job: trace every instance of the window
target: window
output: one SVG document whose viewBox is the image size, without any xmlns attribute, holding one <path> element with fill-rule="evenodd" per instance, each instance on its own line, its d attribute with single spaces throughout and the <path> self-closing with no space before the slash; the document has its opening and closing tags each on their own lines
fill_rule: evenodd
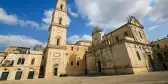
<svg viewBox="0 0 168 84">
<path fill-rule="evenodd" d="M 157 55 L 160 61 L 162 61 L 164 59 L 162 54 L 161 53 L 157 53 Z"/>
<path fill-rule="evenodd" d="M 7 80 L 9 73 L 9 71 L 8 70 L 4 70 L 6 71 L 2 72 L 0 80 Z"/>
<path fill-rule="evenodd" d="M 143 38 L 141 34 L 141 32 L 139 32 L 140 37 Z"/>
<path fill-rule="evenodd" d="M 57 45 L 60 45 L 60 38 L 57 38 Z"/>
<path fill-rule="evenodd" d="M 139 52 L 136 52 L 138 59 L 141 60 L 141 58 L 139 54 Z"/>
<path fill-rule="evenodd" d="M 167 59 L 168 57 L 168 52 L 164 52 L 164 55 Z"/>
<path fill-rule="evenodd" d="M 128 36 L 128 33 L 126 32 L 124 32 L 124 36 Z"/>
<path fill-rule="evenodd" d="M 17 71 L 15 76 L 15 80 L 20 80 L 22 75 L 22 72 L 19 68 L 18 71 Z"/>
<path fill-rule="evenodd" d="M 79 66 L 79 61 L 77 61 L 77 66 Z"/>
<path fill-rule="evenodd" d="M 159 44 L 155 45 L 158 47 L 156 48 L 160 48 L 160 45 Z"/>
<path fill-rule="evenodd" d="M 34 57 L 31 61 L 32 66 L 33 65 L 35 61 L 35 59 Z"/>
<path fill-rule="evenodd" d="M 22 64 L 23 65 L 25 61 L 25 59 L 23 58 L 19 58 L 17 64 Z"/>
<path fill-rule="evenodd" d="M 118 42 L 119 41 L 119 37 L 117 35 L 116 37 L 116 41 Z"/>
<path fill-rule="evenodd" d="M 60 8 L 63 9 L 63 4 L 62 5 L 61 3 Z"/>
<path fill-rule="evenodd" d="M 59 25 L 63 24 L 62 23 L 62 18 L 59 18 Z"/>
<path fill-rule="evenodd" d="M 71 47 L 71 51 L 73 51 L 73 47 Z"/>
<path fill-rule="evenodd" d="M 71 66 L 73 66 L 73 61 L 71 61 Z"/>
</svg>

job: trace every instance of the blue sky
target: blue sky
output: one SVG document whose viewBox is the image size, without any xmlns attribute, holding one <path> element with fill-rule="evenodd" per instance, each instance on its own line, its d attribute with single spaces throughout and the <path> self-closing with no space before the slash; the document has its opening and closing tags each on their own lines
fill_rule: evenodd
<svg viewBox="0 0 168 84">
<path fill-rule="evenodd" d="M 166 0 L 160 0 L 162 1 L 156 0 L 134 0 L 136 1 L 128 0 L 104 0 L 106 1 L 100 0 L 67 0 L 68 17 L 70 18 L 69 23 L 69 25 L 67 35 L 67 43 L 73 43 L 78 40 L 85 39 L 83 40 L 91 39 L 90 35 L 93 29 L 93 25 L 98 25 L 103 31 L 103 33 L 106 33 L 115 29 L 125 23 L 128 16 L 128 15 L 132 15 L 137 17 L 145 28 L 145 31 L 148 38 L 151 41 L 163 38 L 164 37 L 168 34 L 168 23 L 167 25 L 168 19 L 167 5 L 168 1 Z M 41 44 L 46 45 L 48 37 L 48 33 L 47 29 L 50 22 L 49 20 L 51 19 L 51 14 L 56 5 L 56 0 L 4 0 L 0 0 L 0 49 L 6 49 L 4 48 L 10 45 L 19 46 L 32 47 L 36 44 Z"/>
</svg>

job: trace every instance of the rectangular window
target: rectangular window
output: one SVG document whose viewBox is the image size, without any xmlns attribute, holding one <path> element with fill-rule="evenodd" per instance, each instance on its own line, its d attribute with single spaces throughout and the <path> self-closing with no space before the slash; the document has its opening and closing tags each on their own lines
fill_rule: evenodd
<svg viewBox="0 0 168 84">
<path fill-rule="evenodd" d="M 71 47 L 71 51 L 73 51 L 73 47 Z"/>
<path fill-rule="evenodd" d="M 73 66 L 73 61 L 71 61 L 71 66 Z"/>
<path fill-rule="evenodd" d="M 31 65 L 33 65 L 35 61 L 35 59 L 32 59 L 31 61 Z"/>
<path fill-rule="evenodd" d="M 124 36 L 128 36 L 128 33 L 126 32 L 124 32 Z"/>
<path fill-rule="evenodd" d="M 136 52 L 138 59 L 141 60 L 141 58 L 139 52 Z"/>
<path fill-rule="evenodd" d="M 79 61 L 77 61 L 77 66 L 79 66 Z"/>
<path fill-rule="evenodd" d="M 116 36 L 116 41 L 119 42 L 119 38 L 120 37 Z"/>
<path fill-rule="evenodd" d="M 141 32 L 139 32 L 140 37 L 143 38 Z"/>
</svg>

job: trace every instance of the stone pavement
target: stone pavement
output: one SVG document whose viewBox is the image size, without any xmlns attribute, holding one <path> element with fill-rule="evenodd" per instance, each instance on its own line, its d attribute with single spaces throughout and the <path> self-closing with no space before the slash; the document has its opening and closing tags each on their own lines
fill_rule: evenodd
<svg viewBox="0 0 168 84">
<path fill-rule="evenodd" d="M 27 80 L 11 81 L 0 81 L 0 84 L 168 84 L 168 72 L 151 72 L 147 73 L 138 75 L 125 75 L 109 76 L 104 76 L 88 77 L 72 77 L 58 78 L 54 77 L 47 79 L 39 79 Z"/>
</svg>

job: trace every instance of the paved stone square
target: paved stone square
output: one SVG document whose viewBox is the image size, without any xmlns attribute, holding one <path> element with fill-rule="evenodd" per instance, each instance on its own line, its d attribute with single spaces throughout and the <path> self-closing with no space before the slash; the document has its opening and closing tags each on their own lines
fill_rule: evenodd
<svg viewBox="0 0 168 84">
<path fill-rule="evenodd" d="M 168 72 L 148 72 L 150 73 L 146 73 L 138 75 L 125 75 L 109 76 L 103 76 L 87 77 L 70 77 L 58 78 L 54 77 L 46 79 L 41 79 L 27 80 L 11 81 L 0 81 L 0 84 L 168 84 Z"/>
</svg>

